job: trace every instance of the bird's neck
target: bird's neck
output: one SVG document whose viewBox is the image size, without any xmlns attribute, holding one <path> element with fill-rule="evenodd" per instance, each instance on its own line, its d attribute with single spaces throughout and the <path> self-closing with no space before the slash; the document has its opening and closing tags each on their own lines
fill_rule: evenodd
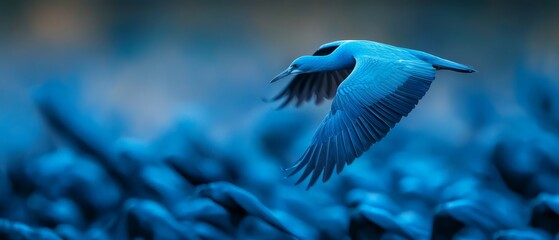
<svg viewBox="0 0 559 240">
<path fill-rule="evenodd" d="M 315 67 L 316 65 L 315 71 L 330 71 L 351 68 L 354 66 L 355 62 L 354 58 L 350 56 L 345 56 L 344 54 L 338 53 L 339 54 L 334 53 L 326 56 L 314 56 L 313 62 L 314 60 L 315 62 Z"/>
</svg>

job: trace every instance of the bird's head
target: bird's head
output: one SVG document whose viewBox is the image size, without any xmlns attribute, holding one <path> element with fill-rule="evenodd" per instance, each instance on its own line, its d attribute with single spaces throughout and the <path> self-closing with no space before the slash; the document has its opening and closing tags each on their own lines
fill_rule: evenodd
<svg viewBox="0 0 559 240">
<path fill-rule="evenodd" d="M 304 73 L 308 73 L 312 72 L 319 71 L 317 68 L 317 56 L 303 56 L 296 59 L 292 62 L 288 68 L 279 74 L 271 81 L 272 83 L 277 81 L 290 75 L 295 74 Z"/>
</svg>

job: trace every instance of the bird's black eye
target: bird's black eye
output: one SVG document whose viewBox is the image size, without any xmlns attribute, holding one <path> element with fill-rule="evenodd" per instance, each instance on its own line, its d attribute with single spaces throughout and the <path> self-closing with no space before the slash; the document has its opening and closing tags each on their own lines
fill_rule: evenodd
<svg viewBox="0 0 559 240">
<path fill-rule="evenodd" d="M 292 68 L 298 68 L 300 66 L 298 64 L 294 64 L 293 63 Z"/>
</svg>

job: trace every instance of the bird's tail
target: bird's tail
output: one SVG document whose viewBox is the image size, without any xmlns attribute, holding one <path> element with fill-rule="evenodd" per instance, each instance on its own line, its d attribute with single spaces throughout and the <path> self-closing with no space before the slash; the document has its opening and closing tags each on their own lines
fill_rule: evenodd
<svg viewBox="0 0 559 240">
<path fill-rule="evenodd" d="M 407 50 L 415 56 L 420 59 L 424 61 L 433 65 L 436 69 L 440 69 L 456 71 L 458 72 L 469 73 L 476 72 L 476 70 L 471 67 L 458 63 L 438 57 L 427 53 L 415 50 L 409 49 L 405 49 Z"/>
</svg>

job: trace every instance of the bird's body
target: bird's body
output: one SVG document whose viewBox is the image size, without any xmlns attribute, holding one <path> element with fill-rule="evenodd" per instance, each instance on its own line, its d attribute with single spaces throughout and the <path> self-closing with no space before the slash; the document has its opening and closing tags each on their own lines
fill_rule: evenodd
<svg viewBox="0 0 559 240">
<path fill-rule="evenodd" d="M 475 71 L 470 67 L 418 51 L 370 41 L 359 40 L 335 41 L 334 42 L 323 45 L 311 56 L 304 56 L 295 60 L 288 69 L 278 75 L 272 82 L 292 74 L 298 74 L 290 83 L 274 100 L 285 99 L 280 108 L 295 100 L 297 106 L 315 97 L 316 103 L 334 98 L 331 109 L 317 130 L 309 147 L 300 159 L 290 169 L 290 176 L 304 169 L 298 184 L 312 174 L 309 184 L 309 189 L 323 173 L 323 181 L 328 181 L 335 167 L 339 174 L 346 164 L 350 164 L 374 143 L 382 139 L 390 129 L 412 110 L 428 89 L 435 76 L 436 70 L 443 69 L 469 73 Z"/>
</svg>

